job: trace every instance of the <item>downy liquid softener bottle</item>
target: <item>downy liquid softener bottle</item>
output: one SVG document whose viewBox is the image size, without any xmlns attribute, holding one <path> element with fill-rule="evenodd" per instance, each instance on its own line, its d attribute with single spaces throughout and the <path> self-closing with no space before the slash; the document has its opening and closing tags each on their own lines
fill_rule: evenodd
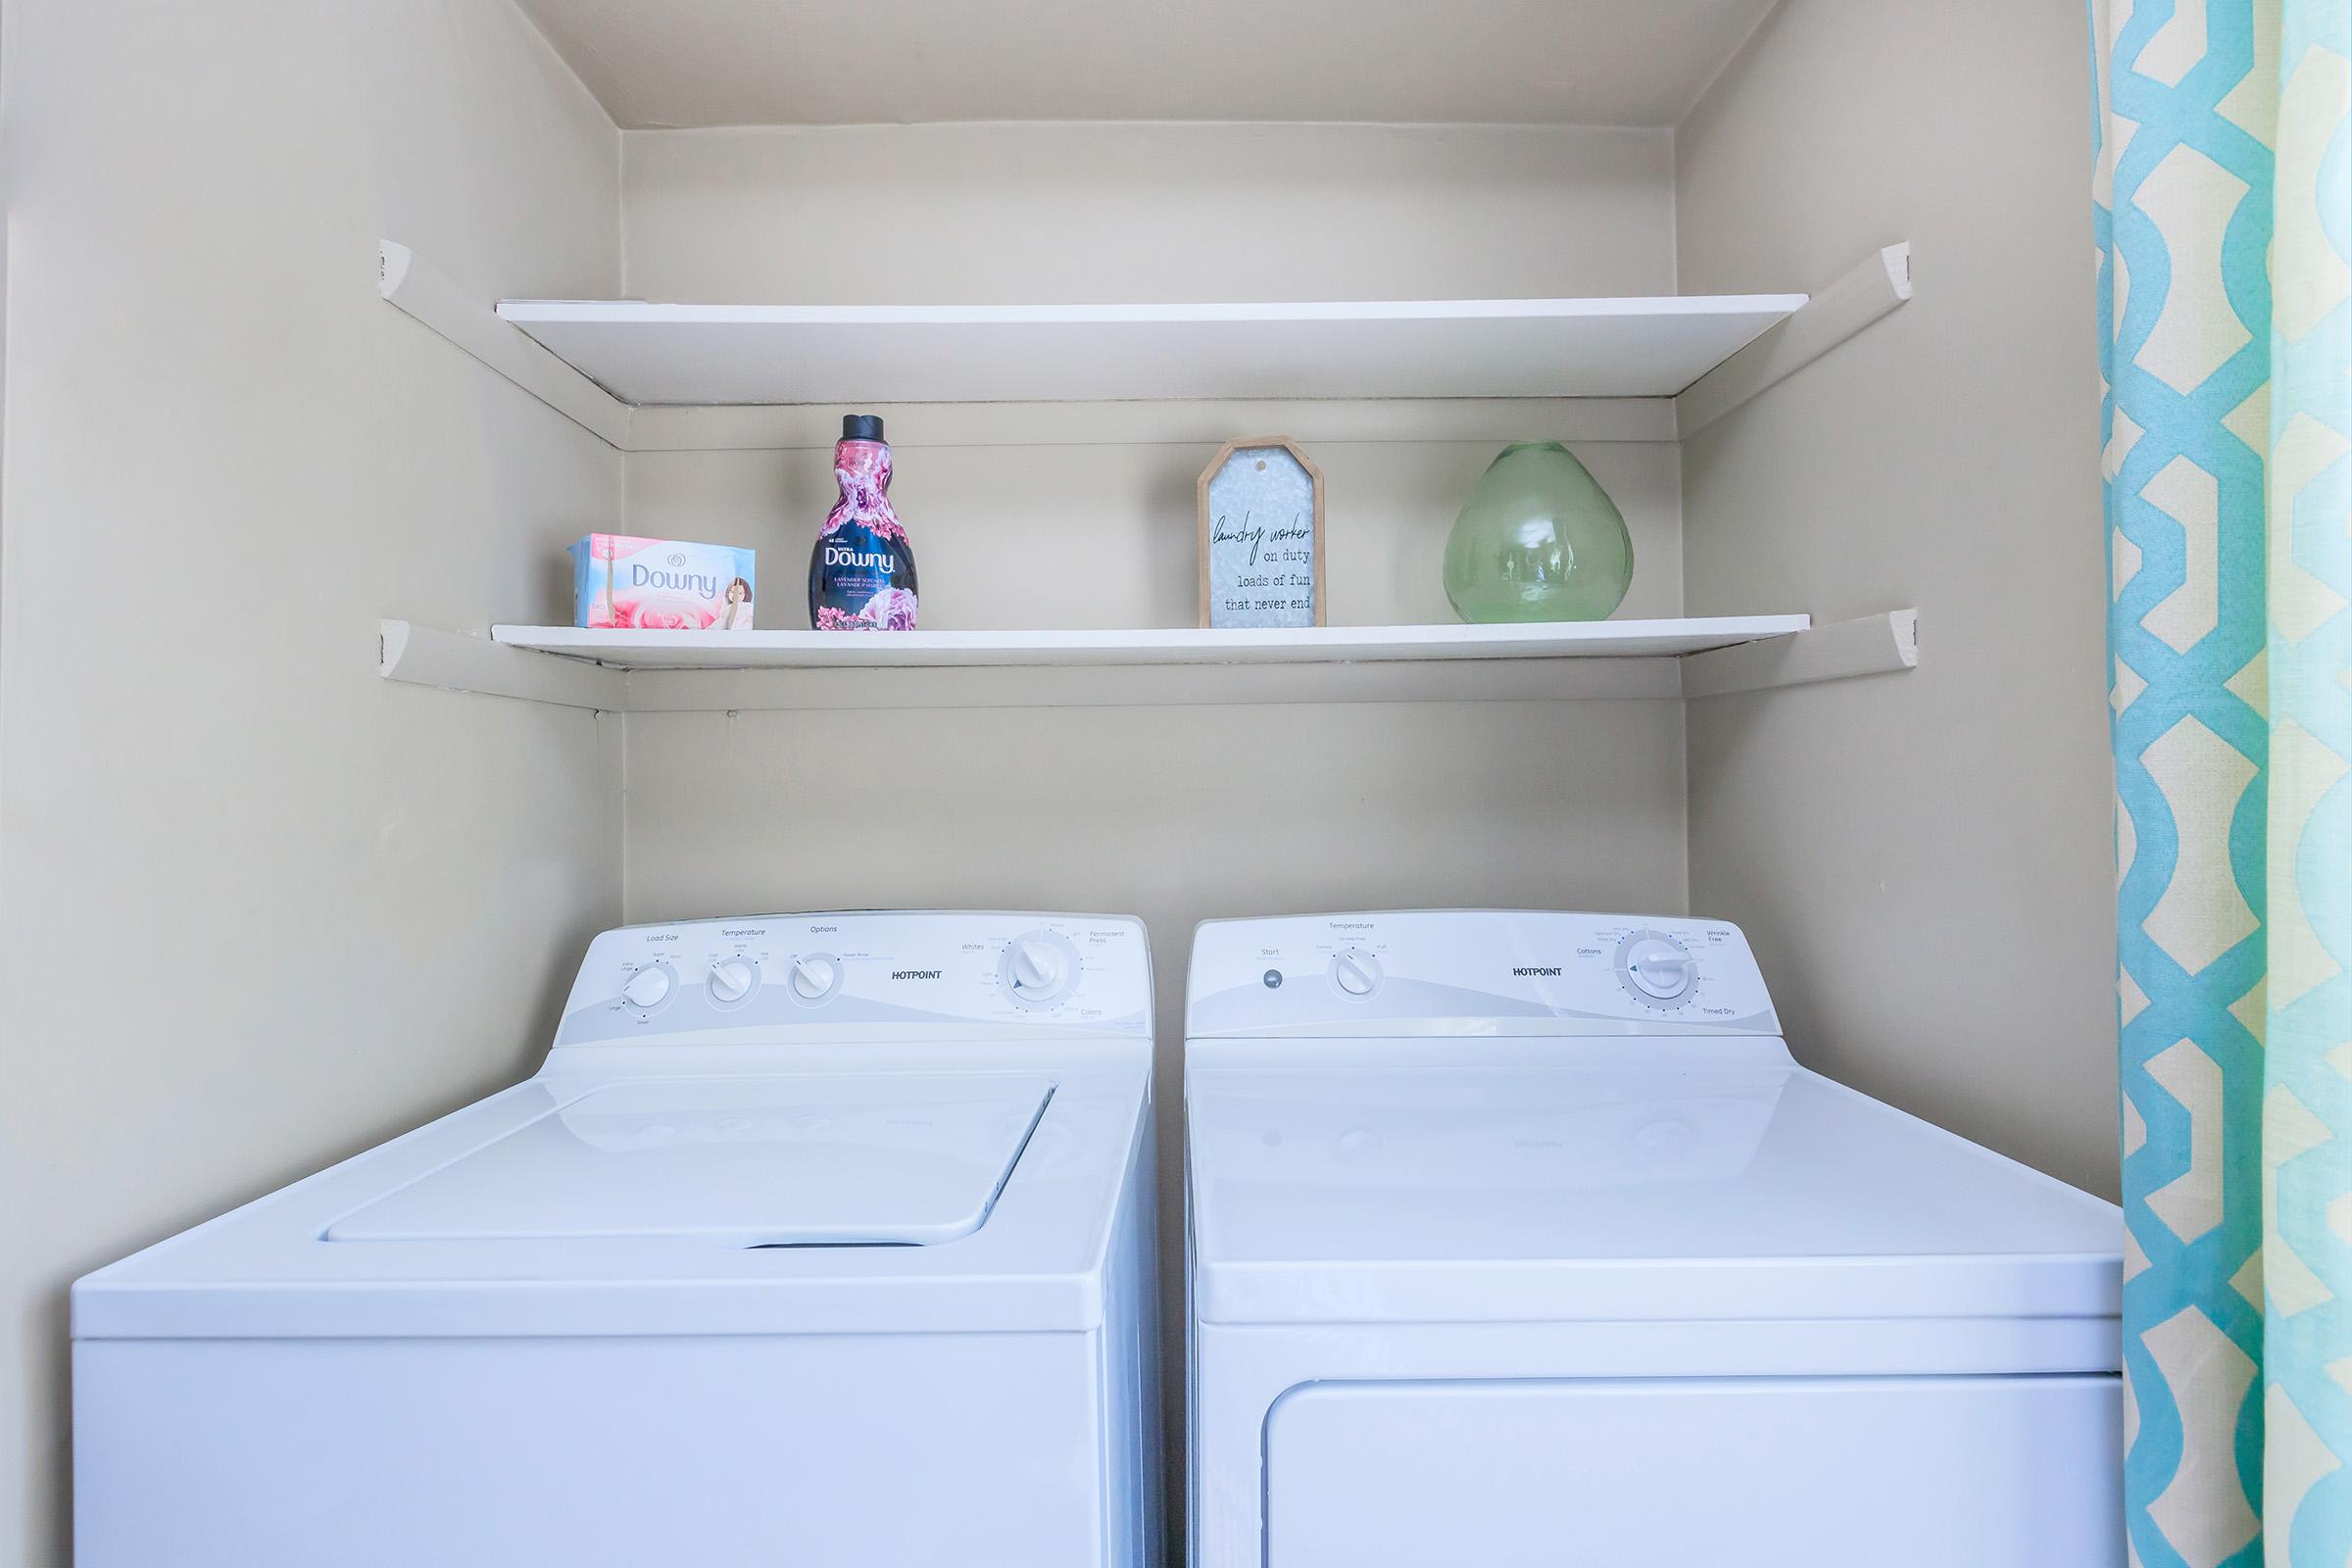
<svg viewBox="0 0 2352 1568">
<path fill-rule="evenodd" d="M 822 630 L 913 630 L 917 621 L 917 588 L 914 556 L 887 496 L 894 468 L 879 416 L 846 415 L 834 464 L 841 497 L 826 517 L 814 547 L 808 580 L 811 627 Z"/>
</svg>

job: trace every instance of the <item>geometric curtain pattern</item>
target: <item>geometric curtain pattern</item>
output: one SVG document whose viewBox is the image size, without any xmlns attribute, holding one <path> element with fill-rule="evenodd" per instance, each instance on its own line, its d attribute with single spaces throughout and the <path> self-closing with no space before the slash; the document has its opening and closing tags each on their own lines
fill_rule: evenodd
<svg viewBox="0 0 2352 1568">
<path fill-rule="evenodd" d="M 2147 1565 L 2343 1564 L 2352 1559 L 2352 520 L 2351 303 L 2346 109 L 2348 0 L 2091 0 L 2096 98 L 2094 183 L 2117 809 L 2120 1051 L 2125 1211 L 2126 1528 L 2133 1561 Z"/>
<path fill-rule="evenodd" d="M 2273 259 L 2271 439 L 2268 488 L 2270 728 L 2267 935 L 2269 955 L 2265 1140 L 2266 1418 L 2265 1511 L 2271 1560 L 2282 1564 L 2352 1562 L 2352 4 L 2344 0 L 2287 0 L 2281 18 Z"/>
</svg>

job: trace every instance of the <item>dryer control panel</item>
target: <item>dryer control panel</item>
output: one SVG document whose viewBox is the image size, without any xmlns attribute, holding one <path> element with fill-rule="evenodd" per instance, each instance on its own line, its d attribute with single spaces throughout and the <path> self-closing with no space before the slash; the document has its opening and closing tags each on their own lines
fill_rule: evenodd
<svg viewBox="0 0 2352 1568">
<path fill-rule="evenodd" d="M 1187 1037 L 1486 1035 L 1780 1034 L 1780 1026 L 1745 936 L 1728 922 L 1663 916 L 1480 910 L 1373 912 L 1206 922 L 1198 929 L 1188 979 Z"/>
<path fill-rule="evenodd" d="M 1149 946 L 1141 923 L 1127 917 L 1009 912 L 860 912 L 750 916 L 636 926 L 607 932 L 594 939 L 569 996 L 556 1041 L 557 1046 L 645 1043 L 675 1036 L 742 1038 L 742 1032 L 820 1033 L 829 1038 L 940 1038 L 1000 1032 L 1150 1036 L 1152 1000 Z"/>
</svg>

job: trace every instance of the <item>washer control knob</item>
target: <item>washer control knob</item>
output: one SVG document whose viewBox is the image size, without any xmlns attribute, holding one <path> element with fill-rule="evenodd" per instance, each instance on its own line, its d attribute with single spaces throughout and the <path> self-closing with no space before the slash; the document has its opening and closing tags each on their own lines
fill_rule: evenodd
<svg viewBox="0 0 2352 1568">
<path fill-rule="evenodd" d="M 628 1004 L 640 1009 L 649 1009 L 659 1005 L 668 998 L 673 984 L 668 970 L 658 965 L 650 965 L 635 972 L 622 986 L 621 995 Z"/>
<path fill-rule="evenodd" d="M 718 959 L 711 967 L 708 984 L 710 997 L 719 1002 L 729 1004 L 740 1002 L 751 993 L 757 982 L 757 972 L 750 960 L 740 957 Z"/>
<path fill-rule="evenodd" d="M 1659 936 L 1646 936 L 1634 941 L 1625 952 L 1625 971 L 1635 987 L 1648 997 L 1661 1001 L 1672 1001 L 1689 993 L 1695 977 L 1695 964 L 1690 955 L 1678 944 Z"/>
<path fill-rule="evenodd" d="M 1381 964 L 1374 956 L 1359 950 L 1349 949 L 1337 954 L 1331 962 L 1331 976 L 1338 988 L 1347 995 L 1359 998 L 1368 996 L 1379 986 L 1382 976 Z"/>
<path fill-rule="evenodd" d="M 1060 982 L 1062 970 L 1059 955 L 1048 944 L 1033 938 L 1022 938 L 1011 947 L 1010 969 L 1014 990 L 1033 995 L 1053 990 Z"/>
<path fill-rule="evenodd" d="M 803 1000 L 817 1001 L 829 995 L 838 986 L 841 971 L 838 959 L 826 955 L 808 955 L 794 958 L 790 980 L 795 994 Z"/>
<path fill-rule="evenodd" d="M 1027 1006 L 1046 1006 L 1065 997 L 1076 985 L 1082 965 L 1078 952 L 1066 937 L 1051 929 L 1040 929 L 1017 936 L 1005 947 L 1000 966 L 999 981 L 1002 988 L 1015 1003 Z"/>
</svg>

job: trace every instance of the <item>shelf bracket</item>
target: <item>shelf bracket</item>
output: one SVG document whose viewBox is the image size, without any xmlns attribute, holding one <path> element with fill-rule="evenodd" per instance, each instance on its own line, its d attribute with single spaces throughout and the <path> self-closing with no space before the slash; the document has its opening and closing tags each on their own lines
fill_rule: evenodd
<svg viewBox="0 0 2352 1568">
<path fill-rule="evenodd" d="M 1907 241 L 1883 248 L 1824 289 L 1812 295 L 1808 303 L 1679 394 L 1675 400 L 1679 436 L 1686 439 L 1837 347 L 1912 298 L 1911 245 Z"/>
<path fill-rule="evenodd" d="M 633 410 L 465 292 L 456 283 L 398 242 L 379 240 L 379 289 L 382 297 L 490 368 L 618 450 L 629 451 Z"/>
<path fill-rule="evenodd" d="M 1912 669 L 1918 663 L 1917 609 L 1903 609 L 1820 626 L 1787 636 L 1685 656 L 1682 662 L 1682 695 L 1688 700 Z"/>
<path fill-rule="evenodd" d="M 451 691 L 476 693 L 612 712 L 627 711 L 628 694 L 624 672 L 583 661 L 565 660 L 502 645 L 484 637 L 466 636 L 395 619 L 379 620 L 378 673 L 382 678 Z"/>
</svg>

